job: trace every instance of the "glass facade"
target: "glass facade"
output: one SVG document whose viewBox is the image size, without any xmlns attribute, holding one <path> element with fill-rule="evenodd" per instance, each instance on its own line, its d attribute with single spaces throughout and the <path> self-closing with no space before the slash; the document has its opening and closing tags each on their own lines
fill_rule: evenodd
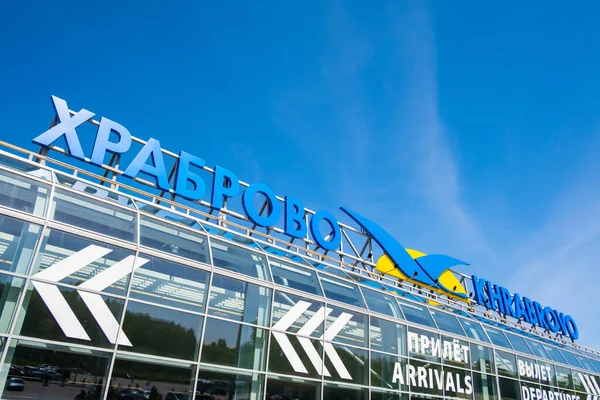
<svg viewBox="0 0 600 400">
<path fill-rule="evenodd" d="M 425 399 L 444 398 L 480 400 L 583 400 L 600 388 L 600 357 L 451 310 L 433 302 L 378 289 L 378 283 L 331 267 L 317 267 L 295 254 L 284 254 L 252 239 L 214 228 L 204 221 L 171 213 L 156 216 L 155 207 L 114 196 L 96 196 L 94 190 L 77 190 L 74 179 L 43 179 L 24 168 L 12 169 L 2 165 L 0 175 L 0 397 L 10 399 L 87 399 L 218 400 Z"/>
</svg>

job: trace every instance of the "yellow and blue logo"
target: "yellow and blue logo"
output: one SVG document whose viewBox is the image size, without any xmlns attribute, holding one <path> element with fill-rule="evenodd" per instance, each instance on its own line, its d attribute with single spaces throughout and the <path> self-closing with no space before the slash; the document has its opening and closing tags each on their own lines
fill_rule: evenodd
<svg viewBox="0 0 600 400">
<path fill-rule="evenodd" d="M 416 250 L 405 248 L 386 231 L 372 221 L 355 212 L 342 207 L 341 210 L 353 219 L 382 249 L 384 253 L 378 260 L 376 264 L 376 270 L 382 273 L 436 292 L 460 300 L 468 302 L 469 298 L 465 288 L 450 268 L 457 265 L 469 265 L 465 262 L 442 254 L 425 254 Z"/>
</svg>

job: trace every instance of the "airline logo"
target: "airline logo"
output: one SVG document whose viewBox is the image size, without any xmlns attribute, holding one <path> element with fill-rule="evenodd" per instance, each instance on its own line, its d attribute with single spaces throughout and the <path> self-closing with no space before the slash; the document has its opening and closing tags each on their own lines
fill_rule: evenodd
<svg viewBox="0 0 600 400">
<path fill-rule="evenodd" d="M 446 294 L 459 300 L 468 301 L 468 295 L 465 288 L 450 270 L 453 265 L 469 265 L 465 262 L 442 254 L 427 254 L 414 250 L 405 248 L 387 232 L 374 222 L 355 212 L 342 207 L 341 210 L 353 219 L 367 234 L 371 236 L 384 251 L 384 255 L 380 257 L 376 264 L 376 269 L 380 272 L 410 283 L 414 283 L 442 294 Z"/>
<path fill-rule="evenodd" d="M 112 250 L 95 245 L 91 245 L 54 264 L 42 271 L 32 276 L 32 283 L 35 288 L 65 335 L 70 338 L 90 341 L 90 338 L 80 322 L 55 284 L 72 274 L 82 269 L 111 252 Z M 100 294 L 93 293 L 82 290 L 77 290 L 79 295 L 111 344 L 116 344 L 118 335 L 118 345 L 132 346 L 132 344 L 124 333 Z M 149 260 L 133 256 L 128 256 L 78 286 L 78 288 L 101 291 L 113 284 L 148 262 Z"/>
<path fill-rule="evenodd" d="M 272 327 L 273 335 L 295 372 L 300 373 L 308 374 L 308 370 L 295 350 L 286 333 L 290 326 L 300 318 L 300 317 L 312 304 L 305 301 L 299 301 Z M 295 336 L 318 374 L 330 377 L 331 373 L 324 364 L 323 360 L 307 336 L 313 333 L 325 320 L 333 310 L 326 307 L 321 307 L 300 329 Z M 328 342 L 334 339 L 337 335 L 348 323 L 352 319 L 352 314 L 346 313 L 342 313 L 329 327 L 319 339 L 324 341 L 324 352 L 331 362 L 338 375 L 343 379 L 351 381 L 352 377 L 341 360 L 332 344 Z"/>
</svg>

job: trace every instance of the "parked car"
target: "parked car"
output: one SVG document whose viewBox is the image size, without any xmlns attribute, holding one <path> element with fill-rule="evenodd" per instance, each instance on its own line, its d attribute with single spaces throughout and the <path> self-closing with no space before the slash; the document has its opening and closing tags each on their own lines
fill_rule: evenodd
<svg viewBox="0 0 600 400">
<path fill-rule="evenodd" d="M 7 382 L 7 385 L 6 389 L 9 390 L 23 391 L 25 386 L 25 382 L 20 378 L 9 378 Z"/>
</svg>

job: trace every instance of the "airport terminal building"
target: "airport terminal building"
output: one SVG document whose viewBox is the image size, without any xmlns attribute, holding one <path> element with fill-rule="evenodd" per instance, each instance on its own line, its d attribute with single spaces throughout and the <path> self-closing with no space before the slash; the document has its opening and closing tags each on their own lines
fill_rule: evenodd
<svg viewBox="0 0 600 400">
<path fill-rule="evenodd" d="M 298 199 L 276 196 L 267 185 L 243 183 L 233 172 L 219 166 L 207 167 L 204 160 L 185 152 L 174 153 L 161 148 L 157 139 L 142 140 L 133 136 L 121 125 L 84 109 L 72 112 L 64 100 L 52 97 L 56 114 L 47 132 L 31 135 L 35 145 L 28 150 L 0 141 L 0 397 L 4 399 L 321 400 L 411 399 L 532 400 L 596 400 L 600 393 L 600 352 L 577 345 L 578 329 L 570 316 L 474 276 L 466 276 L 446 266 L 463 264 L 457 259 L 405 249 L 381 227 L 350 209 L 338 214 L 306 209 Z"/>
</svg>

